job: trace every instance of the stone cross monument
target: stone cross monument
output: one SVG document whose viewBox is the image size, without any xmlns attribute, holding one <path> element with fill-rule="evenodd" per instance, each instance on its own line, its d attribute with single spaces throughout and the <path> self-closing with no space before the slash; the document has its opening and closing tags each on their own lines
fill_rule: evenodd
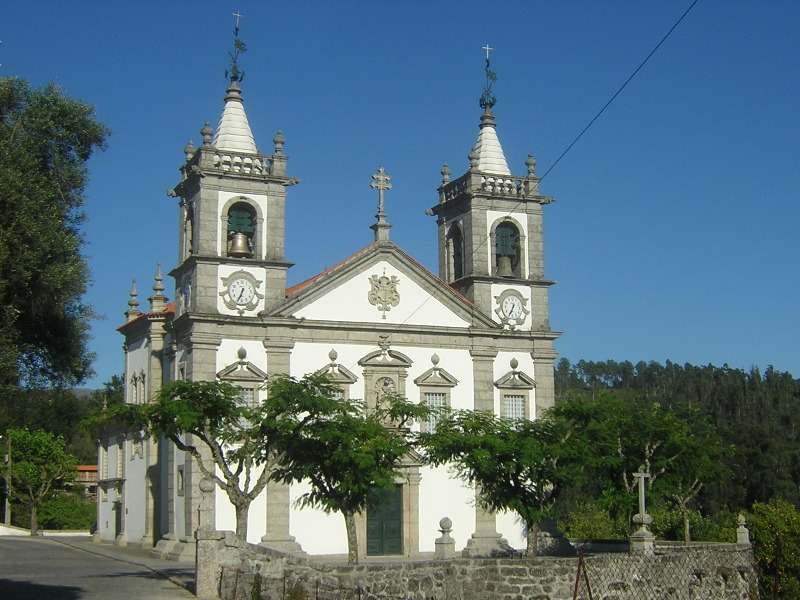
<svg viewBox="0 0 800 600">
<path fill-rule="evenodd" d="M 633 474 L 638 484 L 639 512 L 633 516 L 633 522 L 639 526 L 637 530 L 630 536 L 630 552 L 635 553 L 652 554 L 654 550 L 655 537 L 648 527 L 652 522 L 652 517 L 646 512 L 646 504 L 645 491 L 646 479 L 651 477 L 650 473 L 645 471 L 645 466 L 640 466 L 638 472 Z"/>
</svg>

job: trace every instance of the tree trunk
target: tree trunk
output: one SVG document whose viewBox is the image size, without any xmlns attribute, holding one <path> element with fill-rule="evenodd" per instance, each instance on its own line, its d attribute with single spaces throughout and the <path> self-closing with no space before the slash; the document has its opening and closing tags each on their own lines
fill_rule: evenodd
<svg viewBox="0 0 800 600">
<path fill-rule="evenodd" d="M 358 562 L 358 543 L 356 531 L 356 527 L 354 514 L 350 512 L 343 512 L 344 516 L 347 534 L 348 550 L 348 563 L 354 564 Z"/>
<path fill-rule="evenodd" d="M 688 511 L 684 511 L 683 514 L 684 536 L 684 542 L 688 544 L 691 540 L 690 535 L 690 524 Z"/>
<path fill-rule="evenodd" d="M 38 534 L 37 504 L 32 502 L 30 513 L 30 536 L 37 536 Z"/>
<path fill-rule="evenodd" d="M 540 528 L 538 523 L 532 523 L 527 525 L 527 544 L 526 553 L 529 558 L 538 556 L 538 536 Z"/>
<path fill-rule="evenodd" d="M 245 504 L 238 504 L 235 506 L 236 514 L 236 536 L 245 543 L 247 541 L 248 523 L 249 502 Z"/>
</svg>

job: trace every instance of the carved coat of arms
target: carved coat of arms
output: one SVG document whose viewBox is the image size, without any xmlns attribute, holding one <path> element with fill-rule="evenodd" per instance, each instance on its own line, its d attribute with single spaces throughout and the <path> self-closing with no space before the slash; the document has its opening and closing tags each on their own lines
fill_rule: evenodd
<svg viewBox="0 0 800 600">
<path fill-rule="evenodd" d="M 370 278 L 371 289 L 368 295 L 368 299 L 370 304 L 374 305 L 383 313 L 381 318 L 386 319 L 386 314 L 392 307 L 396 307 L 399 303 L 400 299 L 399 293 L 397 287 L 399 280 L 396 276 L 376 275 L 372 275 Z"/>
</svg>

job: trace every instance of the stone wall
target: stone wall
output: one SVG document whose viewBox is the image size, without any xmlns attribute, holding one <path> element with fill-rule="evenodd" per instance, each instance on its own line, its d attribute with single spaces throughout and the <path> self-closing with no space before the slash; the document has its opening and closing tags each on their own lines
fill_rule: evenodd
<svg viewBox="0 0 800 600">
<path fill-rule="evenodd" d="M 290 556 L 251 545 L 242 547 L 229 535 L 219 546 L 223 559 L 217 567 L 219 595 L 225 600 L 248 600 L 258 597 L 269 600 L 333 600 L 461 600 L 572 600 L 580 563 L 579 558 L 457 558 L 445 560 L 390 562 L 366 562 L 353 566 L 342 563 L 322 563 L 306 558 Z M 590 598 L 608 600 L 680 600 L 741 600 L 757 598 L 752 553 L 750 547 L 731 544 L 693 544 L 685 547 L 659 547 L 655 555 L 603 554 L 587 555 L 583 561 L 577 598 Z M 261 592 L 253 595 L 254 585 Z"/>
</svg>

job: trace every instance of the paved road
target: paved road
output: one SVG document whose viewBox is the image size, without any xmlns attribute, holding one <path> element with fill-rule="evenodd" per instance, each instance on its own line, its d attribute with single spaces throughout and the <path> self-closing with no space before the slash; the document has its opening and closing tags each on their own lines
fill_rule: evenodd
<svg viewBox="0 0 800 600">
<path fill-rule="evenodd" d="M 54 539 L 22 537 L 1 537 L 0 542 L 0 600 L 109 600 L 122 599 L 173 600 L 195 598 L 189 592 L 167 579 L 163 573 L 158 573 L 134 556 L 129 559 L 120 554 L 115 557 L 99 548 L 95 551 L 87 542 L 84 549 L 77 545 L 67 545 Z M 177 564 L 173 563 L 176 573 L 180 572 Z"/>
</svg>

